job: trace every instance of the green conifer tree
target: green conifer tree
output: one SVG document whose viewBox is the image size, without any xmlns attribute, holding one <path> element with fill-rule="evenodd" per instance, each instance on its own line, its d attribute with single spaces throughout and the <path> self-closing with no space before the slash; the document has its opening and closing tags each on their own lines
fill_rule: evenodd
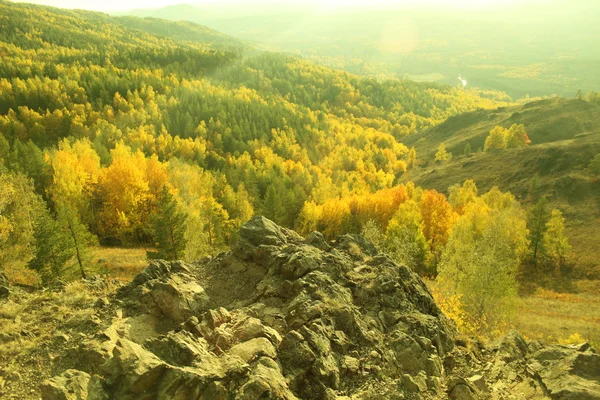
<svg viewBox="0 0 600 400">
<path fill-rule="evenodd" d="M 39 274 L 44 284 L 48 284 L 66 278 L 67 268 L 67 263 L 74 256 L 73 248 L 70 244 L 70 239 L 68 233 L 62 229 L 59 223 L 52 216 L 50 212 L 46 209 L 37 220 L 34 228 L 35 252 L 34 258 L 28 263 L 28 267 Z"/>
<path fill-rule="evenodd" d="M 471 155 L 472 153 L 471 144 L 469 143 L 468 142 L 465 146 L 464 151 L 464 155 L 467 156 Z"/>
<path fill-rule="evenodd" d="M 153 259 L 161 259 L 174 260 L 183 259 L 187 242 L 186 237 L 187 219 L 188 217 L 186 213 L 180 210 L 175 198 L 164 185 L 161 195 L 157 210 L 151 217 L 150 225 L 156 248 L 155 252 L 148 252 L 148 258 Z"/>
<path fill-rule="evenodd" d="M 547 223 L 550 218 L 550 213 L 548 209 L 547 200 L 543 197 L 530 211 L 528 216 L 527 223 L 529 232 L 530 248 L 530 252 L 529 256 L 534 268 L 537 264 L 538 260 L 540 254 L 544 254 L 544 245 L 543 238 L 547 228 Z"/>
<path fill-rule="evenodd" d="M 83 279 L 87 277 L 86 273 L 91 259 L 90 247 L 99 245 L 96 237 L 88 231 L 85 225 L 81 223 L 78 213 L 74 208 L 64 205 L 58 205 L 57 221 L 61 230 L 63 230 L 68 238 L 68 244 L 71 254 L 73 254 L 80 274 Z"/>
</svg>

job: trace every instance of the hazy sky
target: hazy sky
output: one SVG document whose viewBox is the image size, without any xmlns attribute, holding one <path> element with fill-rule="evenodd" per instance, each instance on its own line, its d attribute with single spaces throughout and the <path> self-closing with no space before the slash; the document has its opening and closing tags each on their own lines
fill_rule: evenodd
<svg viewBox="0 0 600 400">
<path fill-rule="evenodd" d="M 319 0 L 261 0 L 257 1 L 249 0 L 101 0 L 103 1 L 91 0 L 16 0 L 22 2 L 49 5 L 64 8 L 79 8 L 102 11 L 108 11 L 127 10 L 139 8 L 155 8 L 170 5 L 186 3 L 195 5 L 215 3 L 229 3 L 233 4 L 238 3 L 243 3 L 246 7 L 254 2 L 259 3 L 277 3 L 281 4 L 290 3 L 301 4 L 314 3 L 326 8 L 332 8 L 352 6 L 366 7 L 381 6 L 391 6 L 403 4 L 421 4 L 425 3 L 442 4 L 454 6 L 482 7 L 494 5 L 519 2 L 521 0 Z"/>
</svg>

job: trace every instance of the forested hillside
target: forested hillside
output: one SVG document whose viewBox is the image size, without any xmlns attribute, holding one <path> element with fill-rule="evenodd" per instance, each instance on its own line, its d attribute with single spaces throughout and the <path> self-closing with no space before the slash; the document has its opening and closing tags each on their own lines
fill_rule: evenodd
<svg viewBox="0 0 600 400">
<path fill-rule="evenodd" d="M 479 108 L 492 108 L 506 104 L 508 98 L 498 93 L 487 93 L 405 81 L 378 82 L 335 71 L 283 55 L 244 53 L 237 44 L 223 36 L 191 24 L 171 24 L 164 21 L 115 18 L 99 13 L 63 10 L 2 2 L 0 40 L 3 62 L 0 68 L 0 139 L 4 168 L 32 178 L 37 192 L 55 214 L 62 204 L 77 204 L 77 218 L 105 244 L 137 245 L 151 243 L 148 225 L 164 185 L 171 186 L 194 219 L 197 249 L 190 252 L 190 257 L 207 252 L 208 247 L 223 246 L 239 224 L 257 211 L 289 226 L 294 226 L 305 200 L 320 202 L 342 194 L 363 193 L 389 187 L 405 172 L 408 150 L 401 142 L 404 137 L 441 122 L 451 115 Z M 208 42 L 184 39 L 197 39 L 202 33 Z"/>
</svg>

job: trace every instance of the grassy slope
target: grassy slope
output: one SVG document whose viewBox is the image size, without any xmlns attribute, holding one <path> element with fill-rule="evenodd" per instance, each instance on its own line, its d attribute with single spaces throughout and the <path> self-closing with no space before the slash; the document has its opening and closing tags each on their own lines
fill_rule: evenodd
<svg viewBox="0 0 600 400">
<path fill-rule="evenodd" d="M 550 343 L 565 341 L 573 335 L 578 334 L 582 339 L 574 338 L 573 342 L 589 341 L 596 347 L 600 345 L 600 299 L 600 280 L 581 280 L 575 282 L 577 294 L 556 293 L 551 291 L 540 290 L 533 295 L 522 299 L 520 311 L 515 322 L 515 328 L 529 339 L 535 339 Z"/>
<path fill-rule="evenodd" d="M 406 139 L 405 144 L 416 148 L 421 161 L 421 167 L 413 170 L 406 177 L 425 187 L 446 191 L 449 186 L 473 178 L 482 192 L 494 186 L 513 192 L 519 199 L 527 203 L 533 198 L 547 194 L 554 206 L 559 208 L 565 213 L 568 224 L 567 228 L 579 265 L 586 271 L 600 271 L 600 182 L 591 180 L 584 171 L 592 157 L 600 152 L 600 106 L 581 101 L 556 98 L 515 107 L 503 108 L 491 111 L 477 111 L 449 118 L 447 122 Z M 462 156 L 466 143 L 470 143 L 474 151 L 481 148 L 490 130 L 498 124 L 507 127 L 514 123 L 524 123 L 533 143 L 529 148 L 505 150 L 486 153 L 480 152 L 467 156 Z M 440 164 L 433 163 L 434 155 L 440 143 L 444 143 L 448 149 L 456 155 L 451 161 Z"/>
</svg>

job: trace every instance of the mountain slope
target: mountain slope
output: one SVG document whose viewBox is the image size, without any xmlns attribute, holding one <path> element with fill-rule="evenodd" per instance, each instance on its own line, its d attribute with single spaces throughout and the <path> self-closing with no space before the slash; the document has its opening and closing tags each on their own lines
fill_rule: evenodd
<svg viewBox="0 0 600 400">
<path fill-rule="evenodd" d="M 450 118 L 444 123 L 423 132 L 407 137 L 404 142 L 409 146 L 415 146 L 422 161 L 421 167 L 409 172 L 405 178 L 425 187 L 431 187 L 444 191 L 450 186 L 473 178 L 482 192 L 496 185 L 502 190 L 508 190 L 529 204 L 543 196 L 548 196 L 553 204 L 565 212 L 569 235 L 579 262 L 584 266 L 598 270 L 600 255 L 600 182 L 591 179 L 585 171 L 591 159 L 600 152 L 600 106 L 582 101 L 553 98 L 520 106 L 503 108 L 491 111 L 477 111 Z M 532 143 L 528 148 L 474 153 L 468 156 L 462 155 L 467 142 L 474 151 L 482 148 L 489 131 L 497 125 L 508 127 L 514 123 L 524 124 Z M 435 152 L 442 142 L 455 156 L 449 161 L 438 164 L 433 161 Z"/>
</svg>

